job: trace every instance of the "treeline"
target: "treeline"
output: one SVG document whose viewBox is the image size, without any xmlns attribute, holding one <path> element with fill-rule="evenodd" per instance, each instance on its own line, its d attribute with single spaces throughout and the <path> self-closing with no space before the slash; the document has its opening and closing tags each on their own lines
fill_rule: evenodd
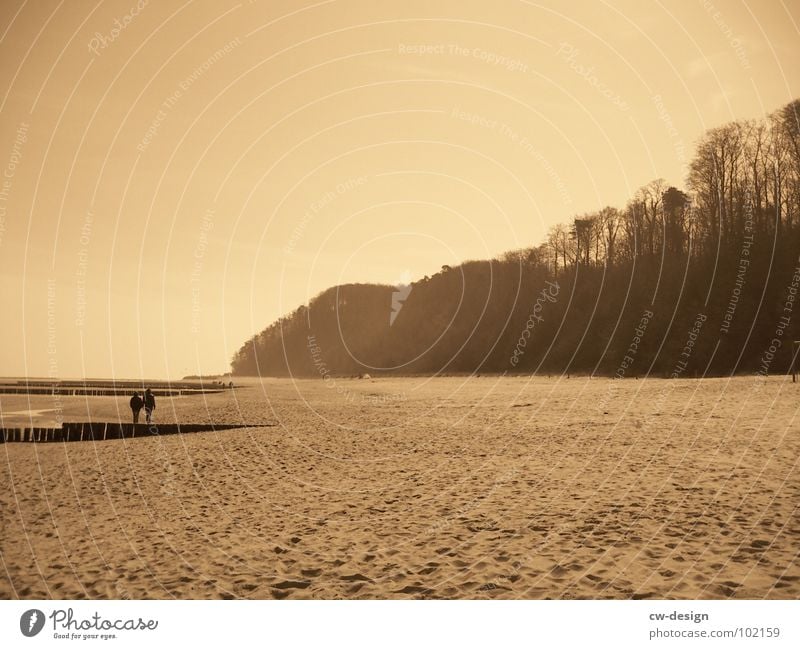
<svg viewBox="0 0 800 649">
<path fill-rule="evenodd" d="M 657 179 L 638 190 L 624 208 L 609 207 L 575 217 L 572 223 L 553 227 L 542 245 L 505 254 L 496 260 L 466 262 L 406 286 L 349 285 L 331 288 L 247 341 L 233 358 L 232 369 L 238 375 L 311 376 L 395 373 L 486 372 L 592 373 L 621 376 L 688 376 L 745 372 L 775 373 L 786 371 L 791 361 L 792 340 L 800 337 L 800 305 L 794 306 L 800 277 L 800 107 L 799 99 L 761 120 L 734 122 L 707 132 L 698 143 L 684 191 Z"/>
</svg>

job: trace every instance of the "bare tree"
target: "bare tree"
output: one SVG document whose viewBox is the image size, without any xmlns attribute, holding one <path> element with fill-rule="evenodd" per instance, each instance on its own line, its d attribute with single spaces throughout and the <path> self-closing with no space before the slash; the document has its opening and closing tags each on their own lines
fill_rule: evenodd
<svg viewBox="0 0 800 649">
<path fill-rule="evenodd" d="M 681 255 L 685 252 L 685 245 L 688 241 L 688 218 L 690 203 L 690 199 L 685 193 L 674 187 L 669 187 L 663 194 L 662 198 L 664 229 L 664 246 L 666 253 Z"/>
<path fill-rule="evenodd" d="M 597 221 L 603 246 L 606 265 L 613 266 L 616 259 L 616 245 L 622 220 L 619 210 L 613 207 L 607 206 L 602 209 L 597 215 Z"/>
</svg>

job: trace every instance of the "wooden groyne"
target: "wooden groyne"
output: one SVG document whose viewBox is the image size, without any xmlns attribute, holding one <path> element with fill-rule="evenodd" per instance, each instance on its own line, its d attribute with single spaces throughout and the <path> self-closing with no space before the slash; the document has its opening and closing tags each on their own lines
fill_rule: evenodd
<svg viewBox="0 0 800 649">
<path fill-rule="evenodd" d="M 87 379 L 71 380 L 2 379 L 2 385 L 13 385 L 23 387 L 89 387 L 104 388 L 133 389 L 141 391 L 147 388 L 156 389 L 222 389 L 231 387 L 231 383 L 226 384 L 220 381 L 178 381 L 100 380 Z"/>
<path fill-rule="evenodd" d="M 155 397 L 165 397 L 184 396 L 217 393 L 233 389 L 232 381 L 227 384 L 220 382 L 190 382 L 184 381 L 176 382 L 154 381 L 155 382 L 124 380 L 31 380 L 0 380 L 0 394 L 58 395 L 63 396 L 131 396 L 135 390 L 141 394 L 149 387 Z"/>
<path fill-rule="evenodd" d="M 131 396 L 133 391 L 129 388 L 110 388 L 55 386 L 35 386 L 23 387 L 14 385 L 8 386 L 0 385 L 0 394 L 20 394 L 43 395 L 76 396 Z M 186 389 L 152 389 L 152 394 L 157 397 L 185 396 L 216 393 L 223 392 L 222 388 L 211 389 L 207 388 L 190 388 Z M 139 389 L 140 394 L 144 391 Z"/>
<path fill-rule="evenodd" d="M 0 428 L 0 443 L 23 442 L 58 442 L 97 441 L 151 437 L 184 433 L 207 432 L 240 428 L 270 426 L 274 424 L 140 424 L 109 422 L 64 422 L 61 427 L 8 427 Z"/>
</svg>

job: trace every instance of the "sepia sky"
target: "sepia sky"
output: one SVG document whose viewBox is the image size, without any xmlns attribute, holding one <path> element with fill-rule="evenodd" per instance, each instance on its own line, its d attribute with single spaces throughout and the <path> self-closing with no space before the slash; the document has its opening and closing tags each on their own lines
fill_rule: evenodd
<svg viewBox="0 0 800 649">
<path fill-rule="evenodd" d="M 800 95 L 800 5 L 786 0 L 579 1 L 270 1 L 4 0 L 0 26 L 0 279 L 5 314 L 0 319 L 0 376 L 167 378 L 226 371 L 232 354 L 245 339 L 331 285 L 349 282 L 397 283 L 435 273 L 442 266 L 540 243 L 550 226 L 607 204 L 622 206 L 638 187 L 659 176 L 682 188 L 695 141 L 704 130 L 735 119 L 758 118 Z"/>
</svg>

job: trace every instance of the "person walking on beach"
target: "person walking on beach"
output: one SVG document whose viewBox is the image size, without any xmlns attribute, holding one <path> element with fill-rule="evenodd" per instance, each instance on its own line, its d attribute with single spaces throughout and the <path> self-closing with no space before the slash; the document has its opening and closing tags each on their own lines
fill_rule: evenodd
<svg viewBox="0 0 800 649">
<path fill-rule="evenodd" d="M 130 406 L 132 411 L 133 417 L 133 423 L 138 425 L 139 414 L 144 404 L 143 399 L 139 396 L 138 392 L 135 392 L 130 400 Z"/>
<path fill-rule="evenodd" d="M 150 388 L 147 388 L 145 392 L 144 399 L 144 405 L 146 417 L 146 423 L 150 424 L 152 420 L 152 413 L 156 406 L 155 401 L 154 395 L 152 393 Z"/>
</svg>

